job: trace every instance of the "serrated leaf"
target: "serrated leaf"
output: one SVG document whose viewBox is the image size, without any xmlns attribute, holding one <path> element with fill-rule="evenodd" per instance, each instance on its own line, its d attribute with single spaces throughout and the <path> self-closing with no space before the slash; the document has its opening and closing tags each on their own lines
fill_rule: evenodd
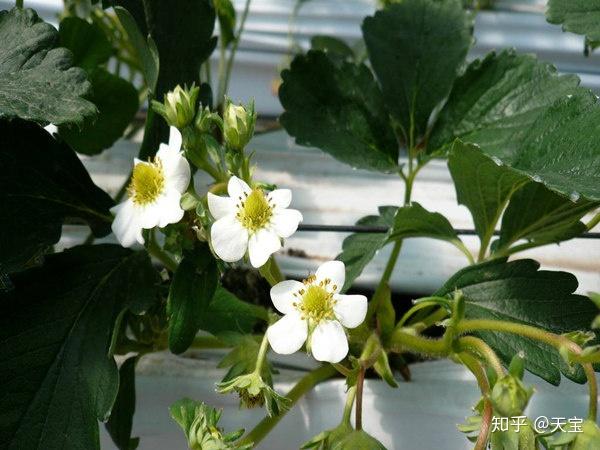
<svg viewBox="0 0 600 450">
<path fill-rule="evenodd" d="M 600 41 L 600 0 L 549 0 L 546 15 L 547 21 L 554 24 L 563 24 L 563 30 L 574 33 L 584 35 L 591 41 Z"/>
<path fill-rule="evenodd" d="M 597 208 L 599 203 L 581 199 L 576 202 L 553 192 L 540 183 L 531 182 L 519 189 L 511 198 L 502 219 L 501 232 L 497 250 L 501 250 L 507 248 L 522 238 L 540 245 L 555 242 L 560 242 L 578 236 L 587 230 L 586 225 L 579 221 L 586 213 Z"/>
<path fill-rule="evenodd" d="M 140 438 L 131 438 L 133 418 L 135 411 L 136 396 L 135 389 L 135 367 L 138 356 L 133 356 L 125 360 L 119 369 L 119 387 L 116 399 L 112 408 L 109 419 L 104 425 L 110 435 L 112 440 L 119 450 L 135 450 L 138 446 Z"/>
<path fill-rule="evenodd" d="M 0 51 L 0 118 L 20 118 L 45 124 L 50 123 L 57 124 L 80 123 L 84 118 L 94 116 L 96 109 L 94 105 L 83 97 L 88 93 L 90 86 L 84 70 L 73 66 L 72 57 L 69 51 L 63 48 L 54 48 L 58 40 L 58 33 L 55 28 L 41 20 L 33 10 L 29 9 L 14 8 L 9 11 L 0 11 L 0 42 L 4 43 Z"/>
<path fill-rule="evenodd" d="M 94 155 L 99 153 L 103 150 L 111 147 L 117 139 L 121 138 L 127 127 L 133 119 L 139 107 L 138 93 L 134 86 L 127 81 L 101 68 L 97 68 L 90 73 L 90 80 L 93 87 L 91 94 L 88 98 L 98 107 L 98 115 L 92 119 L 86 119 L 80 128 L 73 128 L 59 127 L 59 134 L 73 149 L 80 153 L 88 155 Z"/>
<path fill-rule="evenodd" d="M 231 0 L 213 0 L 213 4 L 215 8 L 219 22 L 220 36 L 226 48 L 235 38 L 236 12 Z"/>
<path fill-rule="evenodd" d="M 476 146 L 456 141 L 449 152 L 448 166 L 455 185 L 458 202 L 468 208 L 472 215 L 476 231 L 481 241 L 482 256 L 487 248 L 500 217 L 513 193 L 528 182 L 528 178 L 501 164 L 500 165 Z"/>
<path fill-rule="evenodd" d="M 112 217 L 109 210 L 113 203 L 112 199 L 95 185 L 75 153 L 67 146 L 54 138 L 37 124 L 16 120 L 8 121 L 0 120 L 0 195 L 0 263 L 7 272 L 15 271 L 47 252 L 50 246 L 59 240 L 63 223 L 74 220 L 87 223 L 98 238 L 109 233 Z"/>
<path fill-rule="evenodd" d="M 586 297 L 574 293 L 578 285 L 577 279 L 571 273 L 539 270 L 539 263 L 528 259 L 508 262 L 504 259 L 498 259 L 468 267 L 454 274 L 434 295 L 439 296 L 449 295 L 460 289 L 466 302 L 465 319 L 484 319 L 501 320 L 530 325 L 558 334 L 576 330 L 587 330 L 597 311 L 595 305 Z M 475 333 L 496 351 L 507 366 L 513 356 L 523 351 L 525 355 L 525 368 L 556 386 L 560 381 L 560 373 L 578 382 L 583 382 L 585 378 L 579 369 L 570 370 L 563 362 L 557 351 L 548 345 L 514 334 L 485 331 Z"/>
<path fill-rule="evenodd" d="M 108 355 L 114 321 L 124 308 L 138 315 L 154 304 L 157 298 L 158 275 L 146 252 L 134 252 L 115 245 L 104 244 L 95 246 L 80 246 L 47 257 L 45 265 L 18 274 L 12 279 L 16 289 L 0 298 L 0 377 L 3 381 L 4 395 L 0 397 L 0 419 L 3 448 L 41 450 L 100 449 L 98 421 L 107 419 L 118 391 L 118 371 L 114 359 Z"/>
<path fill-rule="evenodd" d="M 472 41 L 471 31 L 472 27 L 470 16 L 463 8 L 460 0 L 405 0 L 379 11 L 372 17 L 367 17 L 363 23 L 362 30 L 372 66 L 382 87 L 385 102 L 403 130 L 406 142 L 409 143 L 411 134 L 415 138 L 425 134 L 430 116 L 434 110 L 448 95 L 459 70 L 463 64 Z"/>
<path fill-rule="evenodd" d="M 332 36 L 324 35 L 316 35 L 311 37 L 311 49 L 323 51 L 330 56 L 341 58 L 343 60 L 348 60 L 353 61 L 355 58 L 354 50 L 348 46 L 348 44 L 342 40 Z"/>
<path fill-rule="evenodd" d="M 355 233 L 345 238 L 342 245 L 342 252 L 335 258 L 345 263 L 346 277 L 342 292 L 350 288 L 355 280 L 362 272 L 367 265 L 381 248 L 386 244 L 388 237 L 388 233 Z M 358 220 L 356 225 L 369 226 L 383 226 L 392 227 L 397 208 L 392 206 L 383 206 L 379 208 L 379 215 L 373 215 L 364 217 Z"/>
<path fill-rule="evenodd" d="M 456 80 L 451 93 L 435 124 L 428 142 L 428 151 L 431 153 L 452 145 L 456 137 L 465 142 L 475 143 L 484 148 L 487 153 L 498 155 L 507 153 L 518 146 L 521 136 L 526 133 L 533 122 L 558 99 L 574 93 L 580 81 L 576 75 L 559 75 L 554 66 L 540 62 L 532 55 L 521 55 L 512 50 L 506 50 L 499 53 L 491 52 L 485 58 L 471 62 L 465 73 Z"/>
<path fill-rule="evenodd" d="M 281 75 L 283 82 L 279 91 L 279 97 L 285 111 L 280 118 L 281 123 L 290 135 L 295 138 L 297 144 L 318 147 L 340 161 L 357 168 L 384 172 L 397 170 L 398 145 L 390 124 L 382 95 L 371 72 L 366 65 L 334 60 L 321 51 L 310 51 L 305 55 L 299 55 L 292 61 L 290 69 L 283 71 Z"/>
<path fill-rule="evenodd" d="M 218 285 L 219 277 L 219 272 L 216 261 L 207 245 L 199 246 L 194 251 L 186 254 L 179 265 L 174 275 L 170 288 L 167 307 L 169 324 L 169 349 L 176 354 L 184 352 L 192 343 L 203 322 L 210 319 L 208 310 Z"/>
<path fill-rule="evenodd" d="M 73 64 L 86 70 L 90 71 L 94 69 L 99 65 L 106 63 L 112 54 L 113 50 L 112 46 L 106 37 L 103 31 L 97 24 L 88 22 L 78 17 L 66 17 L 60 22 L 59 29 L 60 46 L 69 49 L 73 55 Z"/>
</svg>

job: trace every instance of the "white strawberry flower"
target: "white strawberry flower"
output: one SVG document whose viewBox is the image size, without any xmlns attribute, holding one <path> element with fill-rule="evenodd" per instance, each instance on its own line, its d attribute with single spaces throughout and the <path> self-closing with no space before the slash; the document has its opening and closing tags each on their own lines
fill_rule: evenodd
<svg viewBox="0 0 600 450">
<path fill-rule="evenodd" d="M 186 190 L 189 184 L 191 176 L 190 165 L 181 152 L 182 136 L 176 127 L 170 127 L 169 145 L 161 143 L 154 159 L 147 162 L 136 159 L 130 184 L 127 191 L 128 199 L 112 208 L 111 212 L 116 216 L 112 224 L 112 230 L 123 247 L 131 247 L 136 241 L 143 245 L 142 230 L 157 227 L 163 227 L 169 224 L 178 222 L 182 219 L 184 212 L 180 205 L 181 196 Z"/>
<path fill-rule="evenodd" d="M 242 259 L 247 251 L 251 265 L 258 268 L 265 264 L 271 255 L 281 248 L 281 239 L 290 237 L 297 229 L 298 225 L 302 220 L 302 214 L 294 209 L 288 209 L 292 196 L 291 191 L 287 189 L 277 189 L 265 194 L 261 188 L 251 189 L 246 182 L 232 175 L 228 183 L 228 197 L 217 196 L 209 192 L 207 197 L 209 209 L 215 220 L 210 230 L 212 246 L 216 254 L 223 260 L 227 262 L 234 262 Z"/>
<path fill-rule="evenodd" d="M 270 294 L 275 308 L 285 315 L 267 329 L 267 337 L 272 349 L 278 354 L 291 354 L 297 352 L 306 341 L 308 349 L 316 360 L 335 363 L 345 358 L 348 352 L 348 341 L 344 328 L 355 328 L 364 321 L 367 310 L 367 298 L 362 295 L 343 295 L 339 293 L 345 282 L 345 267 L 342 261 L 329 261 L 320 266 L 314 275 L 310 276 L 302 282 L 291 280 L 283 281 L 272 287 Z"/>
</svg>

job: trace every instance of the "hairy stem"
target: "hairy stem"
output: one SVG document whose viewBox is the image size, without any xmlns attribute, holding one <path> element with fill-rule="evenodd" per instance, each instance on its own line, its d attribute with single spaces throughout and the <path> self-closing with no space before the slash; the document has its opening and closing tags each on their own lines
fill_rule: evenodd
<svg viewBox="0 0 600 450">
<path fill-rule="evenodd" d="M 310 372 L 303 377 L 298 382 L 285 396 L 290 400 L 289 409 L 292 409 L 299 399 L 318 384 L 330 378 L 337 372 L 330 364 L 326 364 Z M 270 417 L 266 417 L 253 428 L 243 439 L 239 444 L 245 444 L 252 443 L 256 446 L 279 422 L 285 416 L 286 410 L 279 415 Z"/>
<path fill-rule="evenodd" d="M 475 445 L 474 450 L 486 450 L 490 431 L 490 425 L 493 413 L 491 402 L 486 398 L 490 391 L 489 383 L 486 374 L 481 365 L 476 359 L 465 353 L 462 353 L 459 357 L 463 363 L 474 375 L 477 381 L 483 396 L 484 396 L 484 409 L 482 417 L 482 421 L 479 434 Z"/>
<path fill-rule="evenodd" d="M 363 393 L 365 373 L 365 368 L 362 366 L 358 374 L 356 386 L 356 401 L 355 422 L 355 426 L 356 430 L 362 430 L 362 407 Z"/>
<path fill-rule="evenodd" d="M 504 375 L 504 368 L 500 360 L 491 347 L 482 340 L 474 336 L 467 336 L 459 338 L 458 343 L 460 348 L 482 359 L 495 371 L 499 378 Z"/>
<path fill-rule="evenodd" d="M 265 361 L 268 350 L 268 343 L 267 334 L 265 333 L 262 339 L 257 358 L 255 367 L 254 372 L 259 375 L 262 373 L 262 369 Z"/>
</svg>

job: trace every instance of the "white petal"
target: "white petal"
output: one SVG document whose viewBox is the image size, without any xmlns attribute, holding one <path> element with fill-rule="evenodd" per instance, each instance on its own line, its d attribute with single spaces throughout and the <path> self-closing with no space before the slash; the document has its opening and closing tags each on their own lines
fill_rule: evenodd
<svg viewBox="0 0 600 450">
<path fill-rule="evenodd" d="M 207 197 L 209 209 L 213 217 L 217 220 L 229 214 L 235 214 L 235 205 L 233 201 L 230 197 L 224 197 L 215 195 L 208 191 Z"/>
<path fill-rule="evenodd" d="M 258 268 L 265 264 L 271 255 L 281 248 L 281 241 L 274 231 L 265 229 L 259 230 L 250 237 L 248 245 L 248 250 L 250 261 L 253 267 Z"/>
<path fill-rule="evenodd" d="M 161 210 L 158 201 L 142 206 L 137 206 L 139 213 L 139 218 L 141 227 L 145 229 L 150 229 L 158 226 L 160 222 L 161 216 Z"/>
<path fill-rule="evenodd" d="M 250 194 L 251 190 L 247 183 L 233 175 L 229 180 L 228 185 L 228 193 L 234 202 L 237 202 L 241 196 L 243 198 L 244 194 Z"/>
<path fill-rule="evenodd" d="M 294 353 L 300 349 L 307 338 L 308 330 L 307 321 L 301 319 L 299 313 L 295 312 L 287 314 L 267 329 L 267 338 L 272 348 L 276 353 L 283 354 L 290 354 Z"/>
<path fill-rule="evenodd" d="M 317 280 L 321 280 L 330 279 L 332 285 L 337 285 L 337 293 L 341 289 L 344 284 L 345 280 L 345 267 L 343 262 L 339 261 L 328 261 L 320 266 L 315 273 Z"/>
<path fill-rule="evenodd" d="M 110 210 L 116 216 L 111 226 L 113 232 L 122 246 L 129 247 L 133 245 L 136 241 L 143 244 L 144 241 L 141 235 L 141 231 L 142 229 L 140 221 L 139 212 L 132 200 L 128 198 L 128 200 L 117 205 Z"/>
<path fill-rule="evenodd" d="M 365 318 L 367 310 L 367 298 L 363 295 L 341 295 L 339 294 L 334 296 L 335 303 L 334 308 L 334 313 L 343 326 L 347 328 L 355 328 L 363 322 Z"/>
<path fill-rule="evenodd" d="M 185 192 L 190 182 L 191 176 L 191 170 L 188 162 L 182 154 L 174 149 L 163 144 L 161 144 L 156 156 L 160 160 L 165 180 L 166 189 L 175 189 L 181 193 Z"/>
<path fill-rule="evenodd" d="M 247 231 L 239 222 L 236 217 L 232 215 L 228 215 L 216 221 L 211 228 L 211 239 L 213 248 L 216 254 L 223 260 L 227 262 L 234 262 L 240 260 L 246 252 L 248 245 L 248 235 Z"/>
<path fill-rule="evenodd" d="M 319 361 L 324 361 L 332 363 L 340 362 L 348 354 L 348 341 L 342 326 L 337 320 L 326 320 L 319 323 L 313 332 L 311 338 L 311 351 L 314 358 Z"/>
<path fill-rule="evenodd" d="M 169 141 L 168 146 L 175 151 L 178 152 L 181 150 L 182 142 L 182 136 L 180 132 L 176 127 L 172 126 L 170 128 L 169 137 Z"/>
<path fill-rule="evenodd" d="M 304 284 L 295 280 L 286 280 L 277 284 L 271 288 L 270 293 L 271 299 L 276 309 L 282 313 L 287 314 L 296 310 L 292 304 L 293 303 L 300 300 L 292 295 L 304 287 Z"/>
<path fill-rule="evenodd" d="M 276 209 L 272 218 L 271 223 L 276 233 L 283 238 L 289 238 L 297 229 L 299 224 L 303 218 L 301 213 L 294 209 L 284 209 L 278 210 Z"/>
<path fill-rule="evenodd" d="M 141 163 L 147 163 L 143 161 L 136 157 L 134 159 L 134 166 L 135 166 Z"/>
<path fill-rule="evenodd" d="M 267 196 L 272 202 L 272 203 L 276 209 L 282 209 L 286 208 L 290 205 L 292 198 L 292 194 L 291 190 L 287 189 L 277 189 L 268 193 Z"/>
<path fill-rule="evenodd" d="M 179 222 L 183 218 L 184 212 L 180 205 L 181 195 L 177 190 L 173 189 L 167 191 L 164 195 L 160 197 L 157 203 L 157 207 L 160 211 L 160 214 L 158 226 L 162 228 L 170 224 Z"/>
</svg>

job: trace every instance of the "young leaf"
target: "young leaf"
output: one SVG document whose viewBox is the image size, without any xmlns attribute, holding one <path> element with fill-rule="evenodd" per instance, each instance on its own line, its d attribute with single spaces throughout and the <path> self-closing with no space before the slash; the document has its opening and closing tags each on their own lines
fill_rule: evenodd
<svg viewBox="0 0 600 450">
<path fill-rule="evenodd" d="M 470 211 L 475 225 L 475 229 L 481 241 L 481 255 L 485 252 L 492 237 L 496 225 L 509 200 L 515 191 L 527 183 L 528 178 L 516 172 L 509 167 L 497 164 L 492 158 L 486 155 L 476 146 L 456 141 L 453 145 L 449 154 L 448 165 L 455 185 L 458 202 L 466 206 Z"/>
<path fill-rule="evenodd" d="M 521 137 L 536 119 L 541 114 L 558 99 L 574 93 L 580 81 L 576 75 L 559 75 L 553 65 L 539 62 L 533 55 L 519 55 L 513 50 L 505 50 L 498 54 L 491 52 L 483 60 L 476 60 L 470 63 L 465 73 L 456 80 L 451 93 L 435 124 L 430 136 L 427 149 L 430 153 L 436 152 L 445 147 L 450 147 L 455 139 L 459 137 L 462 141 L 478 144 L 487 153 L 499 156 L 518 146 Z"/>
<path fill-rule="evenodd" d="M 472 41 L 471 31 L 472 25 L 469 15 L 463 8 L 460 0 L 405 0 L 397 4 L 393 4 L 378 12 L 372 17 L 367 17 L 363 23 L 362 30 L 372 66 L 382 87 L 385 101 L 389 109 L 402 127 L 406 141 L 410 143 L 411 136 L 415 138 L 426 133 L 428 122 L 433 111 L 448 95 L 460 68 L 463 64 Z"/>
<path fill-rule="evenodd" d="M 548 22 L 554 24 L 562 24 L 564 31 L 585 35 L 588 40 L 597 42 L 600 41 L 600 26 L 598 25 L 600 21 L 600 1 L 596 0 L 549 0 L 546 16 Z"/>
<path fill-rule="evenodd" d="M 386 243 L 389 235 L 385 233 L 355 233 L 345 238 L 342 247 L 342 252 L 335 258 L 345 263 L 346 277 L 342 292 L 350 288 L 355 280 L 362 272 L 375 255 Z M 356 225 L 369 226 L 383 226 L 392 227 L 394 222 L 394 217 L 398 208 L 391 206 L 383 206 L 379 208 L 379 215 L 373 215 L 364 217 L 358 220 Z"/>
<path fill-rule="evenodd" d="M 90 80 L 92 84 L 92 93 L 88 98 L 97 106 L 99 114 L 95 119 L 86 119 L 80 128 L 72 127 L 68 128 L 63 126 L 59 127 L 59 134 L 73 149 L 80 153 L 90 155 L 98 154 L 103 150 L 112 146 L 116 140 L 120 138 L 132 120 L 139 107 L 138 93 L 134 86 L 127 81 L 101 68 L 97 68 L 90 73 Z"/>
<path fill-rule="evenodd" d="M 139 438 L 132 438 L 131 436 L 133 417 L 135 410 L 136 397 L 135 388 L 135 368 L 137 357 L 136 355 L 125 360 L 119 369 L 119 387 L 117 395 L 111 411 L 109 420 L 105 423 L 105 427 L 119 450 L 135 450 L 139 443 Z"/>
<path fill-rule="evenodd" d="M 107 357 L 115 319 L 124 308 L 139 315 L 156 302 L 159 276 L 145 252 L 134 252 L 115 245 L 104 244 L 93 246 L 82 246 L 48 256 L 45 265 L 15 275 L 13 281 L 16 289 L 0 298 L 0 376 L 5 394 L 0 399 L 0 419 L 4 448 L 18 448 L 52 450 L 100 449 L 98 420 L 106 420 L 117 395 L 119 382 L 117 367 L 113 358 Z"/>
<path fill-rule="evenodd" d="M 3 169 L 0 176 L 0 263 L 6 271 L 11 272 L 19 269 L 47 251 L 50 246 L 59 240 L 63 222 L 73 219 L 87 222 L 97 237 L 109 234 L 112 218 L 109 209 L 113 204 L 112 199 L 94 184 L 75 153 L 63 143 L 54 138 L 37 124 L 16 120 L 8 121 L 0 120 L 0 165 Z"/>
<path fill-rule="evenodd" d="M 579 221 L 586 213 L 598 207 L 599 202 L 592 202 L 582 199 L 576 202 L 553 192 L 540 183 L 531 182 L 519 189 L 512 197 L 503 217 L 500 238 L 498 243 L 497 250 L 505 249 L 523 238 L 540 245 L 567 240 L 577 236 L 586 231 L 586 225 Z"/>
<path fill-rule="evenodd" d="M 177 269 L 170 287 L 167 309 L 169 320 L 169 347 L 172 352 L 177 354 L 186 351 L 193 341 L 203 322 L 207 320 L 208 309 L 217 287 L 219 279 L 219 273 L 216 261 L 207 246 L 198 246 L 195 251 L 186 254 Z"/>
<path fill-rule="evenodd" d="M 439 296 L 449 295 L 460 289 L 466 302 L 465 318 L 501 320 L 531 325 L 558 334 L 576 330 L 588 330 L 597 312 L 597 307 L 586 297 L 572 293 L 577 289 L 578 283 L 575 277 L 570 273 L 539 270 L 539 263 L 532 260 L 520 260 L 508 262 L 504 259 L 498 259 L 468 267 L 458 272 L 445 283 L 434 295 Z M 582 383 L 586 379 L 580 370 L 570 369 L 563 362 L 557 351 L 548 345 L 514 334 L 485 331 L 476 333 L 490 345 L 507 365 L 513 356 L 521 351 L 525 352 L 525 365 L 526 369 L 555 385 L 559 384 L 561 370 L 567 377 Z"/>
<path fill-rule="evenodd" d="M 13 8 L 9 11 L 0 11 L 0 40 L 3 44 L 0 50 L 0 118 L 20 118 L 46 124 L 51 123 L 55 124 L 80 123 L 84 118 L 93 116 L 96 112 L 95 106 L 83 97 L 88 93 L 90 86 L 84 70 L 72 66 L 72 59 L 69 51 L 63 48 L 54 48 L 58 40 L 58 33 L 52 25 L 43 22 L 32 9 Z"/>
<path fill-rule="evenodd" d="M 370 71 L 364 64 L 358 65 L 349 62 L 337 61 L 320 51 L 310 51 L 305 55 L 299 55 L 292 62 L 290 69 L 282 72 L 283 83 L 279 91 L 279 97 L 285 111 L 279 120 L 289 134 L 296 138 L 296 142 L 301 145 L 318 147 L 340 161 L 355 167 L 369 170 L 386 172 L 397 170 L 398 145 L 390 124 L 382 95 Z"/>
<path fill-rule="evenodd" d="M 60 46 L 67 48 L 73 53 L 73 64 L 90 72 L 98 66 L 107 62 L 113 52 L 113 48 L 100 27 L 96 24 L 87 22 L 87 21 L 77 17 L 67 17 L 60 21 L 59 32 Z"/>
</svg>

